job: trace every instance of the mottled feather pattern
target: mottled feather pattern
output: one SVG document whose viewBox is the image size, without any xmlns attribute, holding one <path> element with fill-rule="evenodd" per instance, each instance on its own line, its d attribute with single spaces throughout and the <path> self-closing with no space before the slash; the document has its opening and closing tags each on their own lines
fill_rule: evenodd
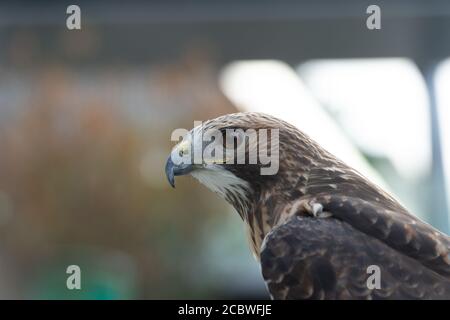
<svg viewBox="0 0 450 320">
<path fill-rule="evenodd" d="M 223 116 L 203 123 L 204 129 L 240 128 L 245 129 L 276 128 L 280 130 L 280 164 L 278 173 L 274 176 L 262 176 L 254 165 L 230 165 L 225 167 L 227 171 L 248 182 L 249 188 L 246 192 L 225 197 L 240 214 L 247 226 L 253 252 L 260 261 L 263 275 L 272 297 L 278 299 L 450 299 L 450 238 L 408 212 L 398 201 L 322 148 L 315 142 L 292 125 L 268 115 L 257 113 L 238 113 Z M 381 269 L 381 289 L 371 290 L 366 285 L 368 265 L 379 265 Z M 319 218 L 313 208 L 321 208 L 327 218 Z"/>
<path fill-rule="evenodd" d="M 354 230 L 352 226 L 343 221 L 335 219 L 322 219 L 318 221 L 314 218 L 297 216 L 291 218 L 288 222 L 270 232 L 264 249 L 261 254 L 261 263 L 263 267 L 263 276 L 267 283 L 270 292 L 275 299 L 447 299 L 450 295 L 450 280 L 439 274 L 422 266 L 420 262 L 400 253 L 376 238 L 369 237 L 362 232 Z M 378 265 L 381 269 L 381 289 L 369 289 L 367 285 L 368 275 L 366 271 L 370 265 Z"/>
</svg>

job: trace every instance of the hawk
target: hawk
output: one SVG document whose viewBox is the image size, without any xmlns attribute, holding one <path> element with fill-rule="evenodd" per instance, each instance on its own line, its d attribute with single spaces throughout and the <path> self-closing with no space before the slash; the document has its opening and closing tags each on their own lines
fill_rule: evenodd
<svg viewBox="0 0 450 320">
<path fill-rule="evenodd" d="M 272 299 L 450 299 L 450 238 L 408 212 L 400 203 L 356 171 L 332 155 L 295 127 L 286 122 L 262 113 L 245 112 L 225 115 L 205 122 L 190 131 L 189 136 L 174 147 L 164 169 L 169 181 L 174 187 L 174 176 L 189 174 L 230 203 L 240 215 L 248 231 L 250 245 L 255 257 L 260 263 L 263 277 Z M 174 163 L 174 157 L 189 152 L 189 144 L 199 139 L 201 132 L 212 129 L 225 134 L 227 129 L 258 130 L 263 129 L 278 129 L 278 172 L 273 175 L 262 175 L 260 170 L 263 164 L 214 161 L 205 157 L 199 164 Z M 379 285 L 375 287 L 369 285 L 370 269 L 375 265 L 379 272 Z M 249 145 L 245 149 L 246 154 L 260 146 Z M 231 148 L 220 140 L 211 140 L 211 144 L 220 143 L 226 148 Z M 258 138 L 256 144 L 262 143 Z"/>
</svg>

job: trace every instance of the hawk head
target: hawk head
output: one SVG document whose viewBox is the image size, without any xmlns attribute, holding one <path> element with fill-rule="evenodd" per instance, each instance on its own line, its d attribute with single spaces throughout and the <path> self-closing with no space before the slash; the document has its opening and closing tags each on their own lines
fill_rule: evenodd
<svg viewBox="0 0 450 320">
<path fill-rule="evenodd" d="M 291 171 L 300 174 L 316 157 L 315 152 L 321 152 L 310 139 L 290 124 L 266 114 L 249 112 L 224 115 L 205 122 L 191 130 L 173 149 L 167 161 L 165 171 L 170 184 L 174 187 L 174 177 L 189 174 L 213 191 L 217 193 L 234 206 L 243 218 L 253 204 L 266 190 L 287 189 L 294 187 L 296 177 L 292 176 Z M 304 164 L 304 168 L 295 168 Z"/>
</svg>

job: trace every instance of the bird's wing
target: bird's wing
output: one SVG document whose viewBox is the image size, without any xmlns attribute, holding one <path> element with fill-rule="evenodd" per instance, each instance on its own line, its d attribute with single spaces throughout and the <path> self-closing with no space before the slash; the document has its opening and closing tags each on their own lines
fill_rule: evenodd
<svg viewBox="0 0 450 320">
<path fill-rule="evenodd" d="M 272 297 L 276 299 L 450 299 L 450 279 L 434 271 L 417 260 L 397 250 L 375 237 L 356 229 L 347 222 L 333 218 L 318 218 L 303 216 L 294 216 L 282 225 L 272 230 L 266 237 L 262 247 L 261 256 L 262 273 Z M 374 265 L 380 268 L 380 288 L 368 287 L 367 281 L 371 275 L 367 268 Z"/>
<path fill-rule="evenodd" d="M 325 195 L 315 197 L 310 200 L 321 205 L 323 211 L 328 212 L 336 219 L 344 221 L 356 229 L 367 235 L 375 238 L 402 254 L 406 255 L 420 262 L 427 267 L 440 274 L 450 280 L 450 237 L 438 231 L 428 224 L 408 213 L 405 209 L 398 205 L 394 206 L 388 204 L 382 199 L 377 198 L 373 201 L 369 201 L 358 198 L 335 195 Z"/>
</svg>

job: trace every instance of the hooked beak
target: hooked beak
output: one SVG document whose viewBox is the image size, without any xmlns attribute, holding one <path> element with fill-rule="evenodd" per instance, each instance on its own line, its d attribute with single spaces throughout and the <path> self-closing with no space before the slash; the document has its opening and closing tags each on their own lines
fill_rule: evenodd
<svg viewBox="0 0 450 320">
<path fill-rule="evenodd" d="M 177 165 L 173 163 L 173 162 L 170 155 L 166 163 L 165 170 L 166 176 L 170 184 L 174 189 L 175 187 L 175 176 L 185 175 L 189 173 L 194 169 L 193 165 L 189 164 L 181 164 Z"/>
</svg>

